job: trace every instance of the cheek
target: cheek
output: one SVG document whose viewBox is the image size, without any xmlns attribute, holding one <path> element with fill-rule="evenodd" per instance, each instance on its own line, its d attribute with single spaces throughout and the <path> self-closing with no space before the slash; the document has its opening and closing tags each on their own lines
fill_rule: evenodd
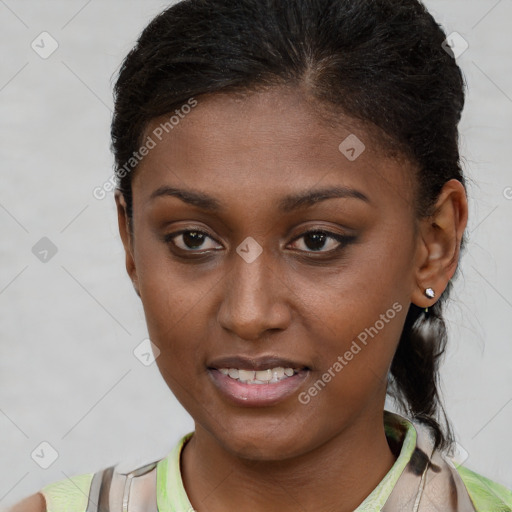
<svg viewBox="0 0 512 512">
<path fill-rule="evenodd" d="M 373 317 L 369 315 L 355 317 L 349 308 L 345 308 L 345 315 L 337 309 L 335 317 L 324 309 L 324 323 L 318 318 L 318 324 L 323 323 L 323 328 L 318 327 L 317 332 L 322 328 L 323 337 L 319 342 L 316 355 L 320 363 L 317 370 L 311 374 L 311 378 L 299 398 L 300 403 L 304 405 L 304 415 L 310 418 L 323 417 L 327 414 L 331 423 L 322 427 L 329 431 L 344 423 L 367 407 L 380 406 L 387 388 L 389 367 L 391 363 L 403 325 L 405 314 L 400 304 L 397 302 L 382 310 L 382 316 Z M 324 325 L 329 325 L 328 332 Z"/>
<path fill-rule="evenodd" d="M 381 251 L 377 251 L 377 247 L 360 249 L 347 259 L 347 263 L 329 271 L 309 269 L 307 273 L 299 270 L 287 274 L 286 287 L 294 292 L 290 294 L 298 298 L 295 302 L 298 308 L 296 314 L 297 322 L 302 324 L 318 339 L 330 340 L 330 351 L 340 352 L 348 348 L 353 339 L 359 338 L 362 343 L 374 338 L 382 340 L 381 344 L 393 344 L 399 339 L 409 302 L 409 286 L 408 273 L 404 259 L 403 263 L 395 249 L 392 257 L 393 250 L 380 246 Z M 383 257 L 387 249 L 390 254 L 389 258 Z"/>
<path fill-rule="evenodd" d="M 178 357 L 192 353 L 199 348 L 200 340 L 204 339 L 208 313 L 204 310 L 208 300 L 208 288 L 199 288 L 168 271 L 160 273 L 154 267 L 151 272 L 144 275 L 140 282 L 140 290 L 149 334 L 151 339 L 160 349 L 165 356 L 167 352 L 173 352 L 169 355 L 174 361 Z"/>
<path fill-rule="evenodd" d="M 344 396 L 360 397 L 376 387 L 380 389 L 385 380 L 402 331 L 407 309 L 398 301 L 388 301 L 380 299 L 373 304 L 368 301 L 358 302 L 358 299 L 335 301 L 326 299 L 322 308 L 310 312 L 309 318 L 312 319 L 311 332 L 318 344 L 315 348 L 315 357 L 319 363 L 316 378 L 327 380 L 334 394 L 340 394 Z"/>
<path fill-rule="evenodd" d="M 178 356 L 184 361 L 198 348 L 199 341 L 204 337 L 205 323 L 207 319 L 204 309 L 208 296 L 214 285 L 211 274 L 197 272 L 192 265 L 181 265 L 171 261 L 168 248 L 163 243 L 142 237 L 138 240 L 139 245 L 135 255 L 139 288 L 149 334 L 152 341 L 161 350 L 161 360 L 176 361 Z"/>
</svg>

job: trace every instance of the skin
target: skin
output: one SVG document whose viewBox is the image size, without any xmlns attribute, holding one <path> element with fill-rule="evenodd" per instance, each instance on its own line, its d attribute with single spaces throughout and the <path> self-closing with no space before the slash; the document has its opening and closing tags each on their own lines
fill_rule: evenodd
<svg viewBox="0 0 512 512">
<path fill-rule="evenodd" d="M 133 178 L 133 236 L 130 231 L 123 195 L 116 193 L 120 233 L 126 253 L 126 269 L 143 304 L 150 337 L 161 353 L 155 360 L 165 381 L 195 422 L 195 434 L 182 451 L 181 472 L 190 502 L 198 512 L 265 511 L 353 511 L 381 481 L 396 460 L 387 443 L 382 420 L 388 371 L 401 334 L 409 303 L 428 308 L 438 299 L 427 299 L 423 290 L 431 286 L 439 297 L 456 271 L 462 235 L 467 222 L 467 201 L 463 186 L 456 180 L 449 181 L 440 193 L 435 216 L 418 220 L 414 214 L 413 164 L 403 159 L 389 159 L 369 133 L 346 116 L 335 127 L 320 116 L 318 106 L 299 90 L 277 88 L 240 98 L 225 94 L 198 98 L 198 104 L 141 162 Z M 257 356 L 273 355 L 303 362 L 311 370 L 297 393 L 270 407 L 240 407 L 226 400 L 213 385 L 206 368 L 212 359 L 234 355 Z M 297 399 L 346 352 L 357 335 L 374 324 L 396 302 L 403 308 L 307 405 Z M 286 214 L 278 211 L 278 202 L 287 195 L 333 186 L 353 187 L 368 197 L 369 203 L 355 198 L 331 198 Z M 211 212 L 167 195 L 150 200 L 151 194 L 164 185 L 202 192 L 224 204 L 222 211 Z M 353 132 L 367 147 L 355 161 L 349 161 L 337 148 Z M 328 237 L 316 252 L 306 232 L 320 229 L 356 237 L 345 244 Z M 203 245 L 188 246 L 181 235 L 173 239 L 182 251 L 163 237 L 186 228 L 207 232 Z M 256 260 L 248 264 L 235 250 L 250 235 L 264 250 Z M 155 119 L 148 128 L 146 136 L 164 119 Z M 192 251 L 204 253 L 194 259 Z"/>
</svg>

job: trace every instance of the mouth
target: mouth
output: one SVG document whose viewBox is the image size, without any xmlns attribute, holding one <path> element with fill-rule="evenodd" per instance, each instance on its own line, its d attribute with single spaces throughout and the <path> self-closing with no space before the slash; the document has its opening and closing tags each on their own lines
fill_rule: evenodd
<svg viewBox="0 0 512 512">
<path fill-rule="evenodd" d="M 292 360 L 274 357 L 265 357 L 254 359 L 235 356 L 216 360 L 207 365 L 208 372 L 214 384 L 223 397 L 238 405 L 255 407 L 272 405 L 290 396 L 299 388 L 310 373 L 310 368 L 302 363 Z"/>
</svg>

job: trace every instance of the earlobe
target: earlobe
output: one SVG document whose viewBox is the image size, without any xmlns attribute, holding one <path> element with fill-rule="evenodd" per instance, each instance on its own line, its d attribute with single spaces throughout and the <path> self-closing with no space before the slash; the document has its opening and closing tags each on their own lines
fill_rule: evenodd
<svg viewBox="0 0 512 512">
<path fill-rule="evenodd" d="M 126 201 L 124 196 L 120 190 L 116 188 L 115 195 L 116 206 L 118 217 L 118 224 L 120 236 L 125 250 L 125 263 L 127 272 L 132 282 L 137 295 L 140 296 L 137 273 L 133 251 L 133 240 L 130 228 L 130 221 L 128 217 Z"/>
<path fill-rule="evenodd" d="M 464 187 L 458 180 L 452 179 L 445 184 L 439 196 L 433 214 L 429 217 L 421 220 L 418 237 L 418 247 L 416 259 L 416 282 L 411 299 L 413 303 L 420 307 L 425 308 L 433 305 L 443 293 L 456 271 L 458 264 L 462 237 L 467 224 L 468 212 L 467 199 Z M 429 297 L 430 293 L 426 293 L 427 288 L 435 291 L 435 297 Z"/>
</svg>

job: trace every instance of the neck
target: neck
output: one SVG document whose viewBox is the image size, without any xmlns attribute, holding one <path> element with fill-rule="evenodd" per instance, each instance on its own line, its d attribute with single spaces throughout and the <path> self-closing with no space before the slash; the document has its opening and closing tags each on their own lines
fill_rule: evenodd
<svg viewBox="0 0 512 512">
<path fill-rule="evenodd" d="M 233 512 L 249 508 L 253 512 L 295 512 L 299 510 L 353 512 L 380 482 L 395 463 L 395 457 L 388 446 L 381 413 L 377 418 L 363 418 L 314 449 L 297 457 L 275 461 L 250 460 L 239 458 L 228 452 L 206 431 L 197 425 L 194 435 L 183 449 L 181 473 L 187 494 L 195 510 L 213 512 Z"/>
</svg>

